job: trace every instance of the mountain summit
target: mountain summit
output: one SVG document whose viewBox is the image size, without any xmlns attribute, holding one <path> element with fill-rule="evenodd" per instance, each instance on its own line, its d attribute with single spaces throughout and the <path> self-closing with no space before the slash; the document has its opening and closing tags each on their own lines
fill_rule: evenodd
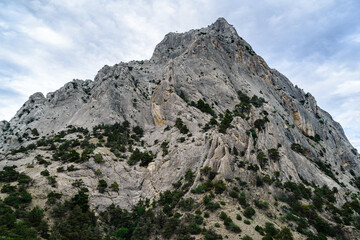
<svg viewBox="0 0 360 240">
<path fill-rule="evenodd" d="M 33 226 L 36 236 L 55 239 L 76 239 L 76 233 L 82 232 L 86 239 L 162 239 L 232 239 L 359 239 L 359 223 L 360 205 L 358 201 L 360 182 L 360 156 L 348 141 L 341 126 L 326 112 L 318 106 L 313 96 L 294 85 L 284 76 L 266 63 L 223 17 L 205 28 L 182 33 L 168 33 L 156 47 L 150 60 L 128 62 L 102 67 L 93 81 L 73 80 L 58 90 L 46 95 L 34 93 L 9 122 L 0 122 L 0 174 L 2 198 L 1 204 L 8 206 L 9 214 L 19 208 L 29 212 L 47 210 L 44 215 L 51 220 L 49 229 L 41 231 L 39 225 Z M 81 219 L 87 224 L 75 227 L 72 211 L 94 217 Z M 32 201 L 22 203 L 23 190 L 32 196 Z M 17 180 L 19 186 L 8 192 Z M 19 220 L 27 219 L 24 215 L 17 215 Z M 66 226 L 75 228 L 66 232 Z M 53 207 L 56 201 L 60 207 Z"/>
</svg>

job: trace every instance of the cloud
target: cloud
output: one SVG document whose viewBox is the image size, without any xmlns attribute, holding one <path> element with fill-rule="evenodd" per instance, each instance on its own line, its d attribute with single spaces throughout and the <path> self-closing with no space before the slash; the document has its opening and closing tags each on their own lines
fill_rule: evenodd
<svg viewBox="0 0 360 240">
<path fill-rule="evenodd" d="M 239 34 L 252 45 L 253 49 L 267 61 L 270 67 L 274 67 L 287 76 L 292 82 L 315 96 L 319 104 L 343 125 L 351 142 L 360 149 L 359 95 L 360 83 L 360 22 L 357 18 L 360 14 L 360 2 L 356 0 L 316 0 L 300 1 L 274 0 L 249 1 L 224 1 L 220 4 L 213 0 L 185 0 L 181 1 L 143 0 L 137 1 L 117 0 L 77 0 L 55 0 L 49 1 L 36 0 L 32 1 L 0 1 L 0 118 L 10 119 L 29 96 L 35 92 L 41 91 L 45 94 L 50 91 L 54 91 L 73 78 L 92 79 L 103 64 L 112 65 L 121 61 L 149 59 L 155 47 L 168 32 L 181 32 L 206 26 L 221 16 L 226 18 L 237 30 Z"/>
<path fill-rule="evenodd" d="M 59 47 L 64 48 L 71 47 L 71 41 L 70 41 L 65 37 L 57 33 L 53 30 L 47 27 L 37 27 L 33 29 L 23 28 L 21 29 L 23 33 L 27 35 L 31 38 L 39 42 L 39 43 L 46 44 L 54 45 L 54 47 Z"/>
</svg>

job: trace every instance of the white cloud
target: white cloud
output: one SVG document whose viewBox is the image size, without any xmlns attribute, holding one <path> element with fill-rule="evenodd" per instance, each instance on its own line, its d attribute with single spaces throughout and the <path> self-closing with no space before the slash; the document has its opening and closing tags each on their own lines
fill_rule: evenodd
<svg viewBox="0 0 360 240">
<path fill-rule="evenodd" d="M 347 37 L 347 40 L 350 42 L 356 43 L 360 43 L 360 33 L 358 33 Z"/>
<path fill-rule="evenodd" d="M 71 42 L 69 39 L 62 35 L 47 27 L 42 26 L 40 27 L 36 27 L 31 29 L 29 28 L 21 28 L 21 31 L 27 35 L 31 38 L 41 43 L 47 44 L 54 45 L 54 47 L 67 48 L 72 46 Z"/>
</svg>

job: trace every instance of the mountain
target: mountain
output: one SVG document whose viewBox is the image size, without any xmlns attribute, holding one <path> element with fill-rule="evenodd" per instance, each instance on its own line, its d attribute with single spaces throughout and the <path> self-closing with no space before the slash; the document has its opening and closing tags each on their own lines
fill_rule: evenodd
<svg viewBox="0 0 360 240">
<path fill-rule="evenodd" d="M 347 139 L 341 126 L 325 111 L 318 107 L 314 97 L 291 83 L 284 75 L 269 67 L 265 62 L 225 19 L 219 18 L 216 22 L 204 28 L 183 33 L 169 33 L 156 47 L 151 60 L 135 61 L 102 67 L 93 81 L 73 80 L 58 90 L 45 96 L 41 93 L 34 93 L 10 121 L 0 122 L 0 168 L 1 194 L 4 217 L 0 217 L 0 223 L 7 226 L 0 229 L 5 237 L 15 233 L 22 236 L 30 233 L 16 232 L 22 222 L 34 237 L 58 239 L 125 239 L 360 239 L 360 205 L 358 199 L 360 183 L 360 156 Z M 8 218 L 13 218 L 12 225 L 6 224 Z M 37 221 L 29 221 L 33 215 L 37 216 Z"/>
</svg>

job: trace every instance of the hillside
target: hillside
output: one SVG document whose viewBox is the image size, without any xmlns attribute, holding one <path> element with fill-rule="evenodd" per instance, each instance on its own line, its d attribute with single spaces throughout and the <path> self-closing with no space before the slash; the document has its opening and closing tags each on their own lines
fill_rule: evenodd
<svg viewBox="0 0 360 240">
<path fill-rule="evenodd" d="M 150 60 L 127 62 L 101 68 L 93 81 L 74 80 L 58 90 L 45 96 L 41 93 L 34 93 L 11 120 L 0 122 L 0 178 L 1 195 L 0 235 L 19 240 L 23 236 L 32 236 L 28 239 L 245 239 L 297 239 L 360 239 L 360 205 L 358 199 L 360 183 L 360 156 L 347 139 L 341 126 L 326 112 L 318 107 L 313 96 L 294 85 L 281 73 L 268 67 L 266 63 L 236 31 L 225 19 L 219 18 L 216 22 L 204 28 L 183 33 L 169 33 L 156 47 Z"/>
</svg>

